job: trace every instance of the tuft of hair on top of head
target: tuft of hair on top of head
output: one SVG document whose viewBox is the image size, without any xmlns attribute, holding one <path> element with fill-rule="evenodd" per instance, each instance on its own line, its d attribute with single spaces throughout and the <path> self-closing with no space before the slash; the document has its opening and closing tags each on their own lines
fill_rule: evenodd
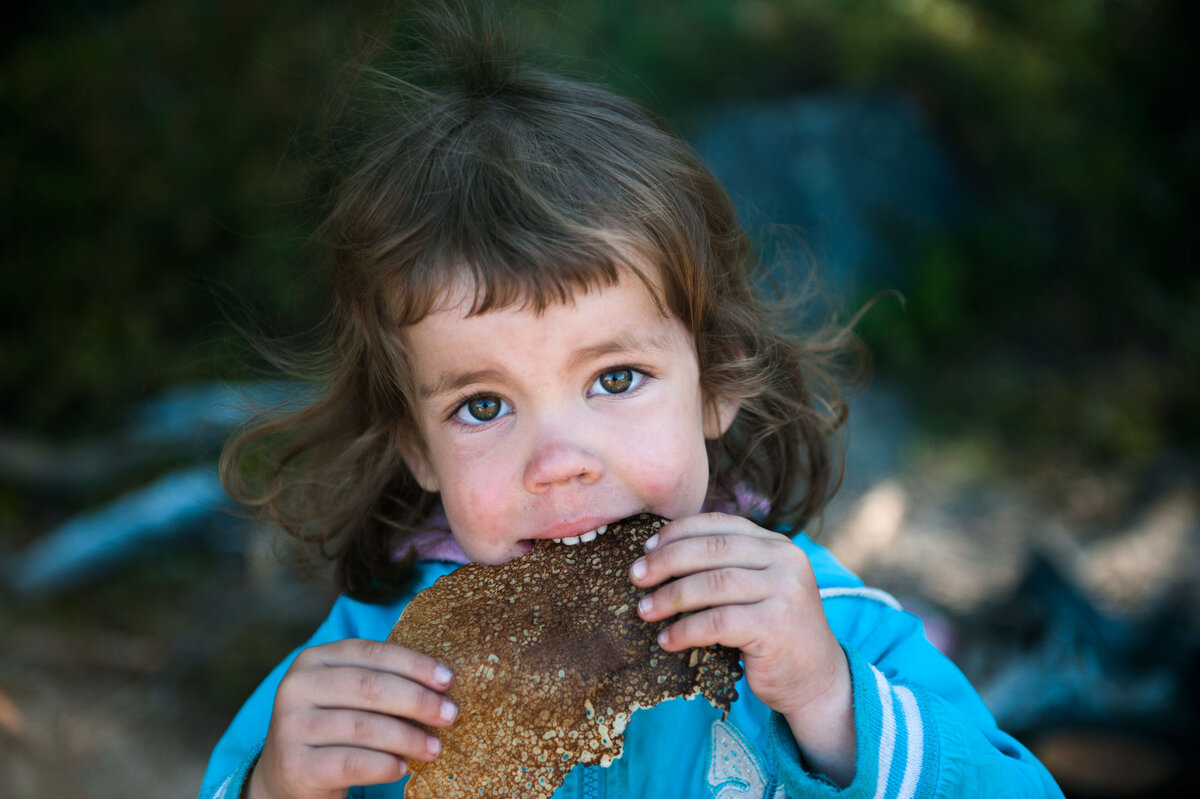
<svg viewBox="0 0 1200 799">
<path fill-rule="evenodd" d="M 455 2 L 434 4 L 424 7 L 418 17 L 419 22 L 429 30 L 430 37 L 424 50 L 427 60 L 423 66 L 430 75 L 445 75 L 471 95 L 490 96 L 504 91 L 515 79 L 524 54 L 520 38 L 505 33 L 505 22 L 491 4 Z"/>
<path fill-rule="evenodd" d="M 511 87 L 527 58 L 516 3 L 504 15 L 492 2 L 459 0 L 438 0 L 434 2 L 398 2 L 363 34 L 363 40 L 349 65 L 348 78 L 351 83 L 350 101 L 363 100 L 362 90 L 371 86 L 388 95 L 388 103 L 418 100 L 429 92 L 452 91 L 479 98 L 494 96 Z"/>
</svg>

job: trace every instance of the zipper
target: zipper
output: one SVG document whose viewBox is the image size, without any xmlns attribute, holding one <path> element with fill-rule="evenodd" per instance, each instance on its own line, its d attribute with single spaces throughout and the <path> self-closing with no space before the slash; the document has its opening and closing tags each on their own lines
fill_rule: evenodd
<svg viewBox="0 0 1200 799">
<path fill-rule="evenodd" d="M 605 783 L 600 772 L 600 766 L 586 766 L 581 768 L 582 786 L 581 795 L 582 799 L 604 799 L 605 795 Z"/>
</svg>

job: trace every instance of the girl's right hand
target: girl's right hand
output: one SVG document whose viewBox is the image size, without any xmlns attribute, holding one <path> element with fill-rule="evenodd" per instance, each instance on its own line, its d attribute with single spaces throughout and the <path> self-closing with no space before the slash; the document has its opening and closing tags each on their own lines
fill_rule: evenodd
<svg viewBox="0 0 1200 799">
<path fill-rule="evenodd" d="M 251 775 L 246 796 L 251 799 L 343 799 L 349 786 L 393 782 L 408 773 L 408 760 L 430 761 L 440 752 L 440 741 L 411 722 L 444 728 L 453 722 L 457 714 L 455 704 L 441 693 L 451 681 L 450 670 L 432 658 L 392 643 L 350 639 L 313 647 L 300 652 L 278 687 L 264 749 Z"/>
</svg>

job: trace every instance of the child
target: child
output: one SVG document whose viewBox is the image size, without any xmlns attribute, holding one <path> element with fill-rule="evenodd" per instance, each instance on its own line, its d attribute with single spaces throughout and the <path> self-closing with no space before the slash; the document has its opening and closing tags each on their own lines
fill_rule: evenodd
<svg viewBox="0 0 1200 799">
<path fill-rule="evenodd" d="M 408 762 L 436 758 L 439 742 L 412 722 L 438 729 L 453 724 L 457 709 L 443 692 L 457 676 L 435 659 L 382 642 L 411 595 L 466 560 L 495 564 L 523 555 L 535 539 L 576 537 L 643 510 L 672 518 L 631 569 L 631 582 L 651 590 L 637 610 L 648 621 L 672 619 L 660 642 L 668 651 L 720 643 L 741 649 L 746 676 L 727 720 L 703 701 L 675 701 L 633 714 L 623 754 L 611 767 L 579 766 L 556 795 L 598 797 L 884 796 L 1061 795 L 1050 776 L 1025 748 L 1001 731 L 962 674 L 924 639 L 919 622 L 884 593 L 868 589 L 803 534 L 788 534 L 817 515 L 838 483 L 831 438 L 845 415 L 832 378 L 845 335 L 796 342 L 771 321 L 750 287 L 751 250 L 722 189 L 686 146 L 631 103 L 597 88 L 528 70 L 491 35 L 472 39 L 446 17 L 436 39 L 450 44 L 425 70 L 423 86 L 392 80 L 380 96 L 395 113 L 377 122 L 339 186 L 322 237 L 332 248 L 332 300 L 324 391 L 306 409 L 244 433 L 226 452 L 225 473 L 234 496 L 270 509 L 283 528 L 334 558 L 343 595 L 312 639 L 277 668 L 247 702 L 214 750 L 201 795 L 282 799 L 352 796 L 400 797 Z M 264 486 L 239 481 L 237 465 L 272 441 L 277 454 Z"/>
</svg>

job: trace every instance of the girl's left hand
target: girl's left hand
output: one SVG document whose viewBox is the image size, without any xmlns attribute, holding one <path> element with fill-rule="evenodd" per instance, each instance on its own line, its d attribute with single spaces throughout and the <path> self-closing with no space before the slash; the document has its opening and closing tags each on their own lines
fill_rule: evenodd
<svg viewBox="0 0 1200 799">
<path fill-rule="evenodd" d="M 745 518 L 718 513 L 708 513 L 675 520 L 663 526 L 648 544 L 647 554 L 632 565 L 630 576 L 636 586 L 648 588 L 659 586 L 640 601 L 638 612 L 645 621 L 657 621 L 687 613 L 662 630 L 660 643 L 668 652 L 719 644 L 741 650 L 748 687 L 762 702 L 785 716 L 807 761 L 844 785 L 854 773 L 854 729 L 849 668 L 844 654 L 826 621 L 813 570 L 804 551 L 783 535 L 763 529 Z"/>
</svg>

